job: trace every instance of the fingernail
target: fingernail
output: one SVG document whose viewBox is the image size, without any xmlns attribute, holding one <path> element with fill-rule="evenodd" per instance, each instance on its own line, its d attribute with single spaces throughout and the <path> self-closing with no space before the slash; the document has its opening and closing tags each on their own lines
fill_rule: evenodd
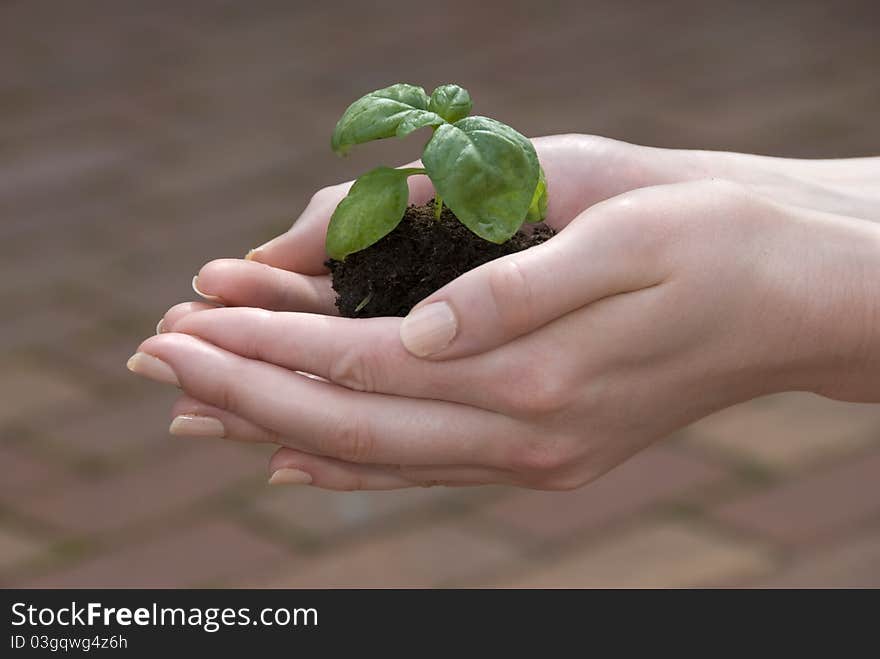
<svg viewBox="0 0 880 659">
<path fill-rule="evenodd" d="M 204 299 L 211 302 L 221 302 L 221 297 L 207 294 L 200 291 L 197 285 L 198 275 L 195 275 L 192 280 L 192 288 L 194 292 Z"/>
<path fill-rule="evenodd" d="M 213 438 L 221 438 L 225 437 L 226 431 L 221 421 L 217 418 L 205 416 L 187 414 L 175 417 L 171 423 L 169 429 L 170 434 L 179 436 Z"/>
<path fill-rule="evenodd" d="M 423 357 L 437 353 L 447 347 L 456 335 L 457 327 L 456 318 L 450 306 L 443 301 L 429 304 L 410 313 L 403 321 L 400 328 L 400 338 L 407 350 L 416 356 Z"/>
<path fill-rule="evenodd" d="M 164 325 L 164 318 L 163 318 L 159 320 L 156 326 L 156 334 L 158 334 L 162 333 Z"/>
<path fill-rule="evenodd" d="M 283 468 L 275 471 L 268 480 L 269 484 L 274 485 L 279 485 L 286 484 L 290 485 L 303 484 L 310 484 L 313 478 L 307 473 L 298 469 L 292 468 Z"/>
<path fill-rule="evenodd" d="M 159 382 L 171 384 L 179 386 L 179 382 L 177 377 L 173 370 L 168 364 L 153 356 L 142 352 L 137 352 L 127 361 L 127 368 L 134 373 Z"/>
</svg>

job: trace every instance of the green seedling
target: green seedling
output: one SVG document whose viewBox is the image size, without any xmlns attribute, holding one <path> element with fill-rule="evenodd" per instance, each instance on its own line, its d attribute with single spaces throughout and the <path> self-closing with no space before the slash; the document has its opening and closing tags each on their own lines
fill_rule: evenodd
<svg viewBox="0 0 880 659">
<path fill-rule="evenodd" d="M 331 144 L 336 154 L 345 155 L 353 145 L 393 137 L 404 137 L 420 128 L 431 127 L 432 133 L 422 152 L 422 168 L 402 168 L 378 167 L 359 177 L 332 215 L 326 238 L 327 253 L 337 261 L 368 247 L 392 231 L 401 221 L 407 208 L 409 193 L 407 177 L 419 174 L 427 175 L 435 187 L 435 215 L 439 217 L 444 203 L 466 227 L 485 240 L 500 244 L 511 238 L 525 222 L 541 222 L 546 215 L 547 193 L 545 178 L 532 143 L 512 128 L 491 118 L 469 115 L 473 105 L 469 93 L 459 85 L 449 84 L 437 87 L 429 97 L 422 87 L 400 83 L 367 94 L 350 105 L 336 125 Z"/>
</svg>

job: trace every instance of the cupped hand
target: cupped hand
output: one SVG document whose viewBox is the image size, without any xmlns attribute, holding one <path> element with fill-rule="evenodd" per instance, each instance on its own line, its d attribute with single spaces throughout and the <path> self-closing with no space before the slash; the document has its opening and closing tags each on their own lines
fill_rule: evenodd
<svg viewBox="0 0 880 659">
<path fill-rule="evenodd" d="M 335 315 L 334 296 L 326 266 L 325 237 L 330 218 L 336 206 L 352 185 L 351 181 L 322 189 L 315 193 L 300 217 L 294 222 L 290 230 L 248 253 L 245 259 L 219 259 L 204 265 L 197 276 L 196 292 L 213 303 L 222 303 L 229 306 L 249 306 L 277 310 L 302 311 Z M 546 175 L 550 192 L 547 223 L 560 230 L 588 206 L 636 187 L 680 180 L 683 175 L 677 152 L 636 146 L 609 139 L 579 135 L 559 135 L 534 139 L 534 143 Z M 423 204 L 433 196 L 433 189 L 427 176 L 413 176 L 408 179 L 411 203 Z M 416 162 L 405 166 L 420 165 Z"/>
<path fill-rule="evenodd" d="M 644 186 L 653 170 L 608 159 L 607 182 L 640 184 L 599 204 L 587 198 L 604 196 L 596 180 L 578 187 L 545 163 L 559 234 L 545 244 L 480 266 L 431 296 L 407 318 L 348 319 L 298 312 L 277 312 L 252 308 L 209 308 L 197 303 L 173 309 L 165 318 L 165 332 L 142 343 L 132 368 L 150 377 L 179 384 L 186 395 L 174 406 L 179 430 L 282 444 L 269 465 L 277 481 L 306 482 L 333 489 L 382 489 L 439 483 L 462 484 L 502 483 L 549 489 L 566 489 L 585 484 L 659 438 L 715 410 L 768 392 L 803 389 L 852 400 L 866 399 L 867 384 L 880 367 L 875 349 L 880 315 L 877 264 L 880 242 L 878 226 L 787 200 L 787 204 L 751 187 L 714 180 Z M 283 251 L 287 266 L 319 276 L 296 251 L 293 232 L 266 247 L 261 257 Z M 302 308 L 298 298 L 268 308 Z M 231 291 L 240 274 L 221 278 Z"/>
<path fill-rule="evenodd" d="M 533 142 L 548 179 L 549 203 L 547 222 L 559 231 L 590 205 L 640 187 L 717 178 L 738 182 L 751 191 L 782 203 L 866 219 L 880 220 L 880 158 L 862 158 L 812 161 L 767 157 L 736 153 L 652 148 L 591 135 L 567 134 L 535 138 Z M 352 185 L 351 181 L 320 189 L 288 231 L 249 252 L 244 259 L 218 259 L 203 266 L 197 275 L 196 292 L 213 303 L 335 315 L 334 295 L 326 266 L 325 235 L 333 210 Z M 426 176 L 409 177 L 411 203 L 424 204 L 434 193 Z"/>
</svg>

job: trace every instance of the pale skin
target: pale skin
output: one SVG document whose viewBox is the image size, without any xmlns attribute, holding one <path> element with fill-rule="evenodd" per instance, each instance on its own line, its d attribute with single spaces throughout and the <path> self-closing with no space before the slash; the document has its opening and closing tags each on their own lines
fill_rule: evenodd
<svg viewBox="0 0 880 659">
<path fill-rule="evenodd" d="M 172 433 L 279 444 L 268 466 L 274 483 L 304 483 L 335 490 L 376 490 L 440 484 L 453 485 L 504 484 L 557 491 L 582 486 L 663 437 L 715 411 L 764 394 L 800 389 L 847 401 L 880 402 L 880 158 L 808 161 L 714 152 L 654 149 L 591 136 L 561 135 L 534 140 L 547 175 L 550 200 L 548 222 L 560 232 L 544 245 L 488 263 L 462 276 L 422 302 L 413 313 L 435 302 L 420 318 L 336 318 L 322 244 L 330 215 L 350 183 L 320 190 L 291 230 L 250 253 L 248 260 L 223 259 L 207 263 L 198 274 L 198 289 L 209 301 L 178 304 L 164 315 L 159 334 L 144 341 L 130 365 L 139 374 L 178 385 L 184 393 L 174 406 Z M 412 201 L 423 202 L 432 195 L 427 178 L 411 178 Z M 447 322 L 431 330 L 428 320 Z"/>
</svg>

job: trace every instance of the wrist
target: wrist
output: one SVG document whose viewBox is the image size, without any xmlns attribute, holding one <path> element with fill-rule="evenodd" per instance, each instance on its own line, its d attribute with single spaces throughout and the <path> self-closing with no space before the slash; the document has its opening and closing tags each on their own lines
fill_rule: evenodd
<svg viewBox="0 0 880 659">
<path fill-rule="evenodd" d="M 834 218 L 833 232 L 823 247 L 822 261 L 827 265 L 819 269 L 817 280 L 823 293 L 814 300 L 814 315 L 817 319 L 817 352 L 809 389 L 827 397 L 855 402 L 880 402 L 880 225 L 862 221 Z"/>
</svg>

